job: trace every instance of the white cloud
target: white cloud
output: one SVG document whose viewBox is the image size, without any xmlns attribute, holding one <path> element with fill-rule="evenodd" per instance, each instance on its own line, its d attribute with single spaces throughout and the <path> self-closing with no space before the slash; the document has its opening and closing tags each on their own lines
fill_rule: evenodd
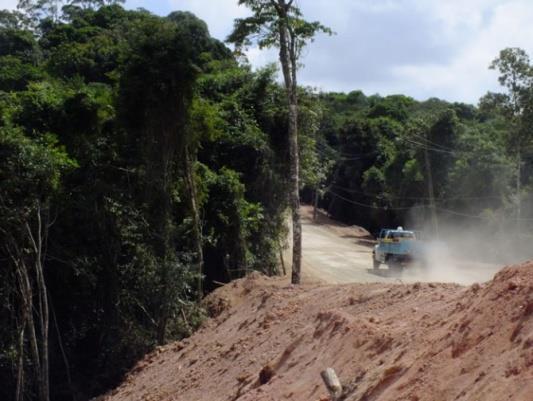
<svg viewBox="0 0 533 401">
<path fill-rule="evenodd" d="M 0 3 L 0 9 L 6 9 L 11 10 L 15 9 L 18 3 L 18 0 L 1 0 Z"/>
<path fill-rule="evenodd" d="M 491 62 L 498 55 L 500 50 L 506 47 L 521 47 L 533 55 L 533 43 L 529 40 L 533 35 L 533 5 L 529 1 L 517 0 L 513 1 L 500 2 L 491 9 L 485 8 L 480 11 L 490 12 L 490 16 L 472 32 L 462 38 L 462 43 L 458 44 L 459 52 L 446 63 L 418 65 L 414 64 L 399 65 L 393 69 L 396 79 L 414 87 L 425 96 L 437 96 L 465 101 L 474 102 L 488 90 L 498 90 L 497 81 L 497 73 L 488 69 Z M 451 17 L 448 21 L 453 25 L 460 19 Z"/>
<path fill-rule="evenodd" d="M 243 6 L 238 6 L 237 0 L 167 0 L 169 5 L 172 10 L 186 10 L 192 12 L 204 20 L 208 24 L 211 35 L 223 41 L 230 32 L 235 18 L 241 18 L 249 14 L 248 10 Z"/>
<path fill-rule="evenodd" d="M 246 55 L 251 65 L 259 67 L 273 62 L 277 62 L 278 58 L 277 57 L 277 53 L 275 49 L 259 49 L 258 47 L 254 47 L 249 49 L 246 53 Z"/>
</svg>

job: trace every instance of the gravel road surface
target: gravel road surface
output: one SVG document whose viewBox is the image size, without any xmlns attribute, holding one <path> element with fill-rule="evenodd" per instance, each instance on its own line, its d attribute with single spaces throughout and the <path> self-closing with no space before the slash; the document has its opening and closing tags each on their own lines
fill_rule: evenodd
<svg viewBox="0 0 533 401">
<path fill-rule="evenodd" d="M 458 261 L 449 256 L 435 256 L 430 266 L 425 268 L 414 266 L 399 273 L 389 270 L 386 265 L 382 265 L 379 270 L 373 270 L 372 265 L 372 251 L 373 243 L 368 233 L 362 228 L 344 226 L 329 219 L 323 215 L 318 219 L 318 223 L 314 223 L 311 217 L 311 208 L 303 207 L 303 267 L 304 278 L 310 281 L 317 280 L 334 284 L 349 283 L 404 282 L 408 283 L 419 282 L 452 282 L 466 285 L 490 280 L 502 266 L 470 261 Z"/>
</svg>

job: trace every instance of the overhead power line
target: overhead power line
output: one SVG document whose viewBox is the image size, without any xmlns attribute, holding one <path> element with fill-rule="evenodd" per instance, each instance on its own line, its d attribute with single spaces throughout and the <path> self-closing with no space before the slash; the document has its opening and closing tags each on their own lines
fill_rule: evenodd
<svg viewBox="0 0 533 401">
<path fill-rule="evenodd" d="M 330 190 L 326 191 L 332 195 L 349 203 L 357 205 L 363 207 L 372 209 L 387 210 L 410 210 L 414 208 L 423 208 L 428 206 L 426 205 L 416 205 L 408 207 L 389 207 L 373 205 L 362 203 L 342 196 Z"/>
<path fill-rule="evenodd" d="M 416 137 L 420 141 L 425 142 L 432 145 L 433 147 L 441 149 L 445 151 L 454 152 L 454 149 L 449 148 L 430 140 L 427 138 L 423 137 L 423 136 L 416 133 L 411 133 L 411 135 Z"/>
<path fill-rule="evenodd" d="M 328 190 L 328 193 L 339 199 L 351 204 L 362 207 L 375 210 L 392 211 L 403 211 L 407 210 L 431 208 L 432 206 L 428 204 L 423 204 L 415 205 L 408 207 L 394 207 L 380 206 L 368 204 L 352 200 L 330 190 Z M 440 207 L 436 207 L 438 211 L 459 216 L 469 218 L 480 220 L 491 221 L 492 219 L 485 217 L 456 211 Z M 533 218 L 521 218 L 520 221 L 533 221 Z M 513 217 L 509 217 L 510 220 L 517 220 Z"/>
<path fill-rule="evenodd" d="M 434 147 L 429 146 L 426 144 L 415 141 L 411 139 L 405 138 L 403 138 L 404 140 L 421 148 L 430 151 L 439 153 L 443 153 L 450 154 L 456 156 L 457 156 L 457 152 L 448 150 L 441 149 Z"/>
<path fill-rule="evenodd" d="M 497 199 L 501 198 L 498 196 L 456 196 L 458 197 L 438 198 L 438 200 L 445 200 L 449 201 L 458 200 L 474 200 Z M 384 194 L 379 194 L 366 192 L 348 188 L 344 187 L 335 184 L 332 186 L 343 191 L 356 194 L 363 195 L 369 197 L 381 198 Z M 431 198 L 427 197 L 403 196 L 387 195 L 386 197 L 399 200 L 428 200 Z"/>
<path fill-rule="evenodd" d="M 342 158 L 348 158 L 357 157 L 359 158 L 372 156 L 377 154 L 379 152 L 375 151 L 368 152 L 362 153 L 349 153 L 337 150 L 333 148 L 329 147 L 323 143 L 317 142 L 316 145 L 319 146 L 315 149 L 318 151 L 327 152 L 331 152 Z"/>
</svg>

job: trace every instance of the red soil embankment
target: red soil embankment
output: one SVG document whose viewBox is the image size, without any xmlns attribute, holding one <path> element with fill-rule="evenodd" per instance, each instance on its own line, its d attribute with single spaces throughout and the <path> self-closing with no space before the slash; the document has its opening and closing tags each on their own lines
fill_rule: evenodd
<svg viewBox="0 0 533 401">
<path fill-rule="evenodd" d="M 504 268 L 489 283 L 467 287 L 450 284 L 357 284 L 337 286 L 291 286 L 281 279 L 269 279 L 256 274 L 220 289 L 206 299 L 213 316 L 192 338 L 159 349 L 137 364 L 122 386 L 103 399 L 107 401 L 212 400 L 301 400 L 310 401 L 327 400 L 327 392 L 321 381 L 320 372 L 327 367 L 335 368 L 345 389 L 344 400 L 379 401 L 446 401 L 458 400 L 501 401 L 506 400 L 533 401 L 533 263 Z"/>
</svg>

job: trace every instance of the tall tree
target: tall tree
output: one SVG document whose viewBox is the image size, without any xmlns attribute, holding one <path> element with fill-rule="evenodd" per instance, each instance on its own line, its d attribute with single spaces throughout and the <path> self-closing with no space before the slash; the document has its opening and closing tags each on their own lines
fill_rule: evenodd
<svg viewBox="0 0 533 401">
<path fill-rule="evenodd" d="M 120 109 L 126 128 L 139 134 L 142 158 L 146 161 L 146 180 L 144 184 L 146 202 L 149 206 L 150 222 L 157 232 L 154 248 L 162 266 L 161 276 L 164 286 L 157 341 L 164 343 L 166 328 L 171 316 L 167 301 L 172 298 L 169 294 L 174 285 L 167 277 L 176 266 L 177 259 L 177 225 L 175 219 L 178 181 L 183 178 L 190 218 L 191 246 L 198 275 L 198 298 L 203 297 L 204 264 L 199 199 L 195 171 L 198 148 L 202 133 L 194 131 L 195 123 L 200 123 L 202 112 L 197 104 L 193 114 L 196 80 L 201 71 L 203 53 L 210 50 L 213 42 L 204 23 L 190 13 L 173 13 L 166 19 L 151 17 L 138 26 L 138 30 L 131 41 L 130 57 L 126 61 L 120 84 Z"/>
<path fill-rule="evenodd" d="M 25 352 L 25 343 L 29 343 L 31 363 L 38 401 L 50 401 L 49 338 L 49 312 L 47 284 L 45 278 L 45 257 L 47 250 L 48 233 L 51 226 L 49 208 L 50 199 L 58 192 L 63 171 L 75 165 L 62 150 L 58 149 L 55 138 L 49 136 L 40 139 L 45 144 L 38 144 L 25 137 L 19 129 L 0 127 L 0 147 L 2 155 L 0 165 L 0 178 L 5 185 L 0 193 L 0 253 L 8 256 L 3 261 L 7 270 L 13 272 L 17 286 L 14 297 L 18 307 L 17 325 L 18 337 L 17 352 L 18 356 L 17 373 L 16 401 L 25 399 Z"/>
<path fill-rule="evenodd" d="M 294 0 L 239 0 L 239 5 L 245 5 L 253 12 L 252 16 L 242 19 L 235 20 L 233 33 L 228 37 L 228 42 L 236 44 L 237 51 L 256 43 L 260 48 L 278 47 L 279 51 L 279 59 L 283 75 L 288 104 L 288 129 L 290 168 L 290 200 L 292 215 L 293 231 L 292 284 L 299 284 L 301 279 L 302 236 L 299 192 L 300 188 L 299 177 L 298 126 L 298 95 L 297 78 L 298 62 L 302 50 L 308 42 L 313 40 L 314 36 L 319 32 L 332 33 L 329 29 L 318 22 L 309 22 L 303 19 L 300 9 L 294 4 Z"/>
<path fill-rule="evenodd" d="M 531 128 L 531 123 L 533 120 L 533 67 L 530 63 L 529 57 L 525 51 L 519 48 L 506 48 L 500 52 L 499 57 L 494 60 L 490 67 L 500 72 L 499 83 L 507 89 L 507 95 L 500 98 L 502 102 L 502 108 L 510 124 L 509 145 L 516 155 L 516 228 L 518 234 L 521 230 L 520 225 L 521 220 L 522 198 L 521 192 L 522 182 L 522 178 L 523 156 L 524 148 L 531 140 L 533 132 Z"/>
</svg>

